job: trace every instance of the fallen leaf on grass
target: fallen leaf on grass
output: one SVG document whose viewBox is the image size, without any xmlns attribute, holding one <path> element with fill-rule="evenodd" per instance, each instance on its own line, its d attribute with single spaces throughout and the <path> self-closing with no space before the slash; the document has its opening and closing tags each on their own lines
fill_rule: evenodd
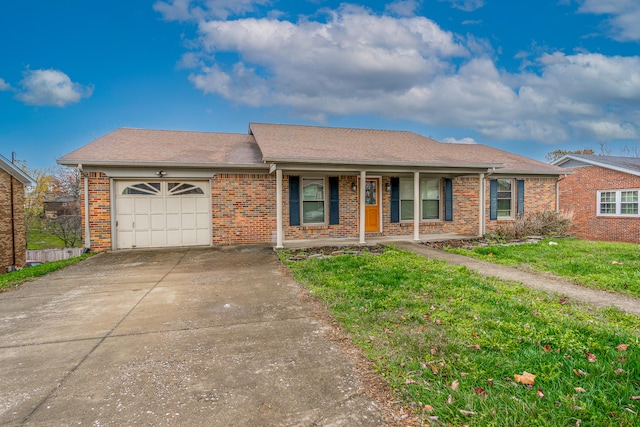
<svg viewBox="0 0 640 427">
<path fill-rule="evenodd" d="M 622 374 L 627 372 L 626 371 L 620 368 L 617 368 L 614 372 L 614 373 L 618 374 Z"/>
<path fill-rule="evenodd" d="M 487 382 L 490 386 L 494 386 L 494 382 L 493 378 L 489 378 L 488 380 L 487 378 Z"/>
<path fill-rule="evenodd" d="M 477 413 L 473 411 L 461 410 L 459 410 L 460 413 L 467 416 L 474 415 L 478 414 Z"/>
<path fill-rule="evenodd" d="M 589 375 L 588 373 L 578 369 L 579 370 L 573 369 L 573 372 L 579 377 L 585 377 Z"/>
<path fill-rule="evenodd" d="M 452 404 L 454 401 L 452 397 L 452 395 L 448 395 L 447 402 L 447 404 Z"/>
<path fill-rule="evenodd" d="M 617 351 L 626 351 L 629 346 L 629 344 L 622 344 L 622 343 L 615 347 Z"/>
<path fill-rule="evenodd" d="M 593 363 L 594 362 L 596 361 L 596 355 L 593 354 L 588 351 L 584 354 L 586 354 L 588 361 Z"/>
<path fill-rule="evenodd" d="M 434 411 L 434 409 L 431 405 L 425 404 L 423 407 L 423 408 L 426 412 L 430 412 Z"/>
<path fill-rule="evenodd" d="M 625 265 L 621 262 L 619 262 L 614 260 L 614 261 L 611 262 L 612 265 Z"/>
<path fill-rule="evenodd" d="M 515 381 L 520 383 L 524 385 L 534 385 L 535 381 L 536 375 L 524 371 L 522 375 L 516 374 L 514 374 L 514 377 Z"/>
<path fill-rule="evenodd" d="M 574 390 L 579 393 L 584 393 L 587 391 L 584 388 L 580 387 L 575 387 Z"/>
<path fill-rule="evenodd" d="M 542 349 L 546 352 L 550 352 L 552 351 L 552 347 L 551 346 L 547 344 L 547 345 L 542 346 Z"/>
<path fill-rule="evenodd" d="M 479 397 L 484 399 L 488 397 L 488 395 L 485 389 L 478 387 L 473 389 L 476 395 L 479 395 Z"/>
<path fill-rule="evenodd" d="M 563 297 L 559 299 L 559 303 L 562 305 L 566 304 L 568 299 L 566 298 L 568 297 Z"/>
<path fill-rule="evenodd" d="M 630 399 L 633 400 L 640 400 L 640 395 L 638 396 L 631 396 Z"/>
<path fill-rule="evenodd" d="M 537 392 L 537 397 L 542 398 L 544 398 L 544 394 L 543 390 L 539 388 Z"/>
<path fill-rule="evenodd" d="M 404 384 L 406 385 L 413 384 L 417 383 L 418 382 L 410 378 L 408 378 L 406 379 Z"/>
<path fill-rule="evenodd" d="M 451 389 L 455 391 L 457 391 L 459 388 L 459 382 L 460 381 L 456 380 L 451 384 Z"/>
</svg>

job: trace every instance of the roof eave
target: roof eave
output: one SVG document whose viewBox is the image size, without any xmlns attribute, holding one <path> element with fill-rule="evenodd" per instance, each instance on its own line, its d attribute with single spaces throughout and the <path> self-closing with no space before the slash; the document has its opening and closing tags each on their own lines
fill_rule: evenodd
<svg viewBox="0 0 640 427">
<path fill-rule="evenodd" d="M 320 166 L 325 165 L 356 166 L 389 167 L 417 167 L 422 168 L 426 167 L 441 168 L 468 168 L 481 169 L 504 168 L 504 164 L 500 163 L 434 163 L 416 162 L 394 161 L 348 161 L 341 159 L 324 159 L 302 158 L 265 157 L 264 157 L 263 160 L 267 163 L 279 163 L 309 165 L 316 165 Z"/>
<path fill-rule="evenodd" d="M 570 155 L 566 155 L 561 158 L 551 163 L 558 166 L 565 163 L 570 160 L 578 161 L 584 163 L 588 165 L 597 166 L 621 172 L 637 176 L 640 176 L 640 171 L 637 171 L 617 166 L 606 164 L 607 163 L 597 162 L 592 160 Z"/>
<path fill-rule="evenodd" d="M 66 159 L 62 158 L 57 160 L 58 164 L 72 167 L 80 165 L 84 167 L 112 167 L 135 168 L 155 168 L 159 167 L 172 168 L 210 169 L 222 168 L 231 169 L 245 169 L 249 168 L 256 169 L 267 169 L 270 167 L 263 163 L 217 163 L 213 162 L 205 163 L 179 162 L 162 162 L 155 161 L 151 162 L 129 161 L 131 162 L 113 161 L 101 161 L 77 159 Z"/>
<path fill-rule="evenodd" d="M 0 155 L 0 165 L 2 168 L 4 170 L 14 178 L 21 182 L 23 185 L 27 185 L 31 186 L 35 185 L 35 181 L 31 177 L 21 170 L 10 161 L 4 157 L 5 156 Z"/>
</svg>

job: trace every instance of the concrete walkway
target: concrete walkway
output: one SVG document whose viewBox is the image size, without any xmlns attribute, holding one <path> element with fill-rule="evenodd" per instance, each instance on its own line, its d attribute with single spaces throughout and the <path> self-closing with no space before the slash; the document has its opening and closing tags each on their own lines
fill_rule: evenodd
<svg viewBox="0 0 640 427">
<path fill-rule="evenodd" d="M 465 266 L 483 275 L 496 277 L 502 279 L 519 282 L 533 289 L 556 293 L 600 307 L 607 307 L 614 306 L 625 312 L 640 316 L 640 299 L 598 290 L 591 289 L 576 285 L 557 279 L 537 274 L 528 273 L 517 269 L 483 261 L 477 259 L 456 254 L 414 243 L 403 241 L 393 242 L 397 248 L 417 253 L 426 257 L 443 260 L 452 264 Z"/>
<path fill-rule="evenodd" d="M 332 326 L 313 315 L 313 305 L 300 297 L 300 289 L 269 246 L 121 251 L 101 254 L 0 295 L 0 426 L 142 426 L 382 426 L 382 407 L 366 394 L 355 361 L 328 337 Z"/>
</svg>

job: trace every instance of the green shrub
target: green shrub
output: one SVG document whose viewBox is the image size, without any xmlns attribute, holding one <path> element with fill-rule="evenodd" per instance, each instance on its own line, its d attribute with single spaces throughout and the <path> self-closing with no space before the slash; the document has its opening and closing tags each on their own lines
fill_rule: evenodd
<svg viewBox="0 0 640 427">
<path fill-rule="evenodd" d="M 499 225 L 496 229 L 496 234 L 502 238 L 507 239 L 521 239 L 525 237 L 534 235 L 539 236 L 562 236 L 567 234 L 572 222 L 573 214 L 569 212 L 559 212 L 552 210 L 544 210 L 542 211 L 527 213 L 514 221 L 506 222 Z"/>
</svg>

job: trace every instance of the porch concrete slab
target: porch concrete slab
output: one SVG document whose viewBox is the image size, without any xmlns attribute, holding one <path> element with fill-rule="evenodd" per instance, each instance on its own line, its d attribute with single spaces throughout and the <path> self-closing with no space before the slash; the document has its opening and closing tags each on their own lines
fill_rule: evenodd
<svg viewBox="0 0 640 427">
<path fill-rule="evenodd" d="M 364 385 L 356 374 L 355 363 L 338 345 L 327 338 L 332 327 L 312 315 L 313 308 L 300 295 L 300 288 L 279 262 L 270 246 L 231 248 L 178 248 L 170 250 L 123 251 L 101 254 L 52 275 L 35 280 L 15 290 L 0 294 L 0 379 L 0 425 L 15 426 L 88 425 L 222 426 L 239 425 L 282 426 L 383 426 L 381 405 L 364 393 Z"/>
</svg>

